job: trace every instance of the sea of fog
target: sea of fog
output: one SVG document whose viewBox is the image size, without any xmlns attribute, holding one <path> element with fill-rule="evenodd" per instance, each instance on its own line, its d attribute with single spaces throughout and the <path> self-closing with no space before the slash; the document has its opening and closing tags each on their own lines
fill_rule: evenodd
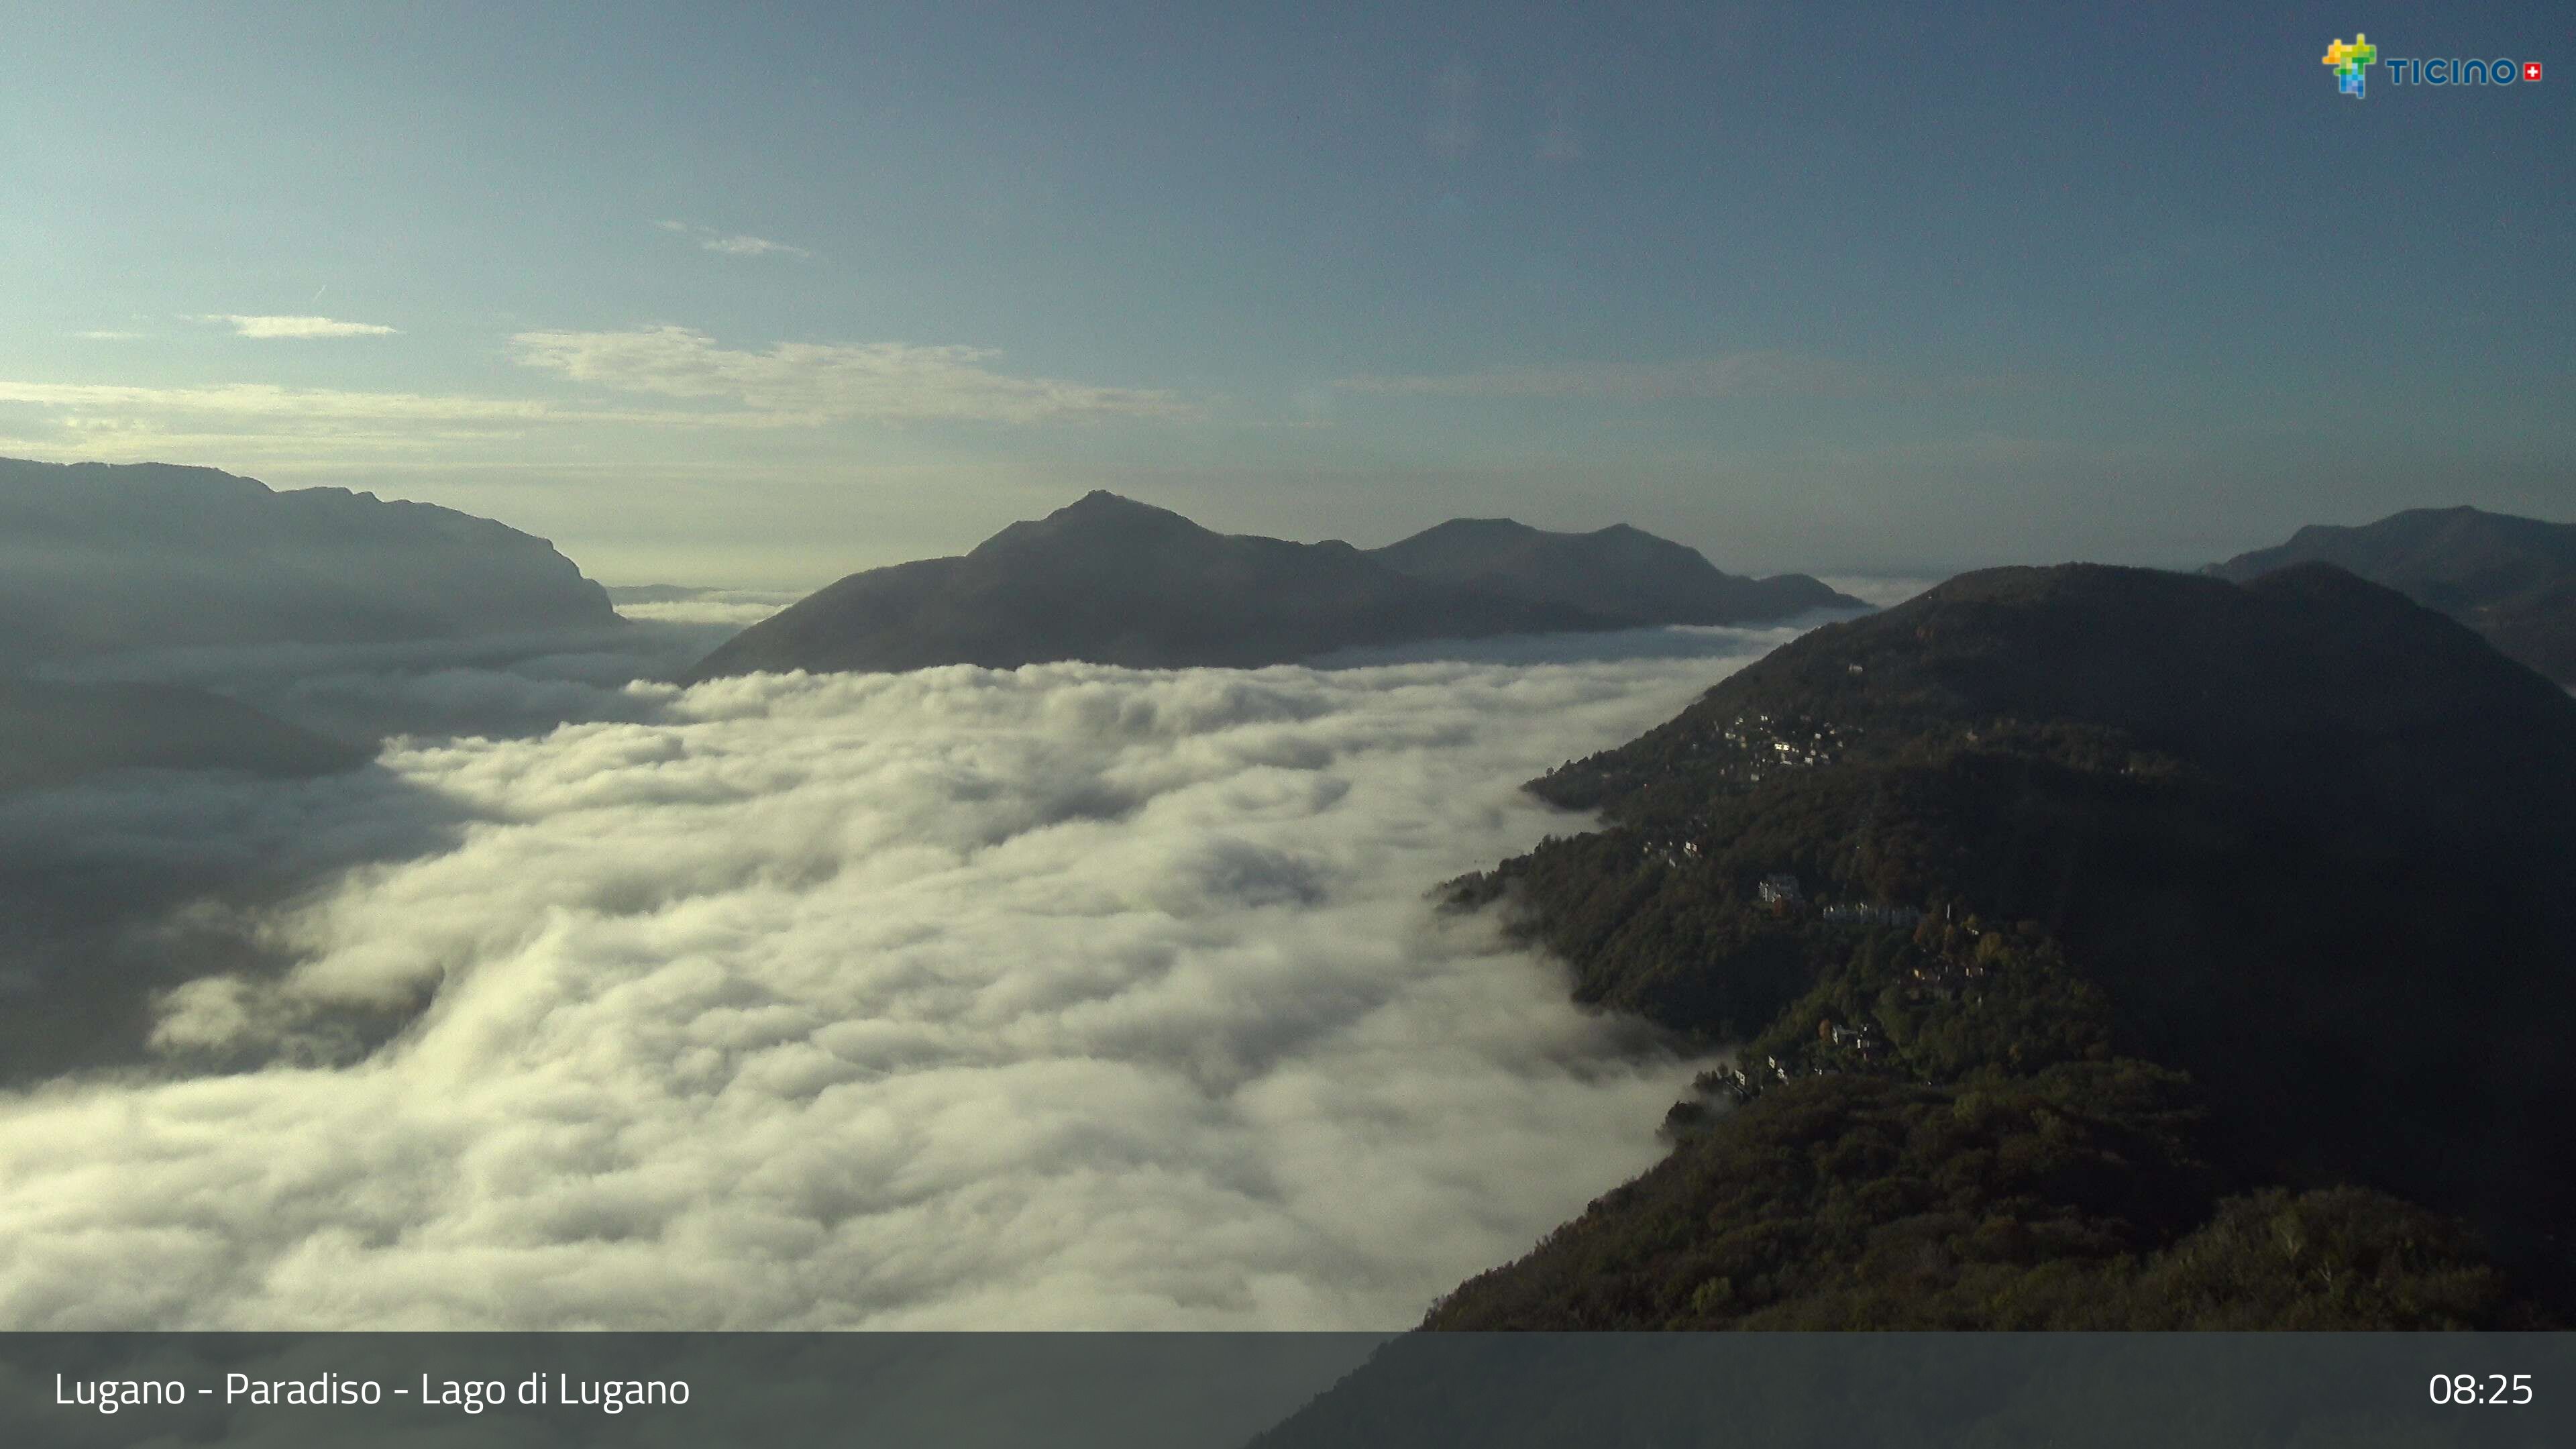
<svg viewBox="0 0 2576 1449">
<path fill-rule="evenodd" d="M 428 807 L 441 823 L 406 845 L 371 844 L 247 926 L 288 970 L 205 975 L 155 1000 L 152 1041 L 172 1061 L 262 1058 L 259 1071 L 91 1074 L 0 1095 L 0 1324 L 34 1328 L 1404 1328 L 1461 1279 L 1507 1259 L 1659 1155 L 1655 1128 L 1694 1070 L 1628 1026 L 1571 1007 L 1560 967 L 1506 942 L 1494 917 L 1443 915 L 1425 897 L 1435 884 L 1583 824 L 1520 793 L 1520 781 L 1667 718 L 1712 681 L 1795 633 L 1793 629 L 1657 631 L 1633 649 L 1319 668 L 1151 673 L 1081 665 L 614 686 L 577 650 L 560 678 L 537 666 L 343 670 L 342 705 L 375 686 L 411 709 L 465 697 L 508 718 L 591 700 L 550 730 L 390 737 L 373 771 L 306 782 L 98 783 L 11 806 L 135 851 L 321 854 L 396 831 L 391 814 Z M 284 1047 L 336 1013 L 428 1005 L 389 1045 L 325 1066 Z"/>
</svg>

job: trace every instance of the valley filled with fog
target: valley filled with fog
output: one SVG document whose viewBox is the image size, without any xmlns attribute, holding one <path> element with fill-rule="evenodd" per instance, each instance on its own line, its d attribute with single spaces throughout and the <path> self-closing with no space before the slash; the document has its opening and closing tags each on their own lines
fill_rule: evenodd
<svg viewBox="0 0 2576 1449">
<path fill-rule="evenodd" d="M 762 600 L 715 595 L 625 602 L 632 630 L 615 641 L 491 658 L 281 657 L 271 691 L 236 656 L 225 675 L 288 718 L 364 723 L 386 735 L 368 769 L 304 780 L 113 777 L 0 801 L 0 833 L 88 861 L 101 879 L 173 879 L 168 912 L 112 922 L 119 952 L 160 956 L 140 1054 L 0 1097 L 0 1315 L 16 1327 L 1405 1327 L 1460 1279 L 1507 1258 L 1661 1155 L 1654 1126 L 1694 1069 L 1637 1028 L 1569 1005 L 1561 967 L 1504 941 L 1497 917 L 1437 912 L 1434 885 L 1584 822 L 1521 793 L 1522 780 L 1648 727 L 1796 629 L 1671 629 L 1475 661 L 1149 672 L 1076 664 L 846 676 L 758 675 L 681 688 L 619 677 L 759 615 Z"/>
</svg>

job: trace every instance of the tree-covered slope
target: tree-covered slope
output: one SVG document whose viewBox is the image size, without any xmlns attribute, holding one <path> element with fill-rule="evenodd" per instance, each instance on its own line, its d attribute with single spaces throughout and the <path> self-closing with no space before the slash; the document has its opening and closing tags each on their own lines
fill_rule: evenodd
<svg viewBox="0 0 2576 1449">
<path fill-rule="evenodd" d="M 1432 1318 L 1441 1326 L 1706 1323 L 2246 1325 L 2492 1322 L 2567 1303 L 2564 1225 L 2576 1209 L 2576 1152 L 2559 1128 L 2576 1073 L 2554 1044 L 2575 1001 L 2576 702 L 2439 614 L 2329 567 L 2307 565 L 2240 587 L 2210 578 L 2083 566 L 1970 574 L 1886 613 L 1816 631 L 1724 682 L 1666 726 L 1533 784 L 1547 799 L 1605 812 L 1607 828 L 1557 841 L 1453 887 L 1464 905 L 1510 897 L 1520 928 L 1573 965 L 1577 995 L 1712 1041 L 1743 1042 L 1742 1071 L 1676 1111 L 1677 1155 L 1518 1263 L 1469 1284 Z"/>
</svg>

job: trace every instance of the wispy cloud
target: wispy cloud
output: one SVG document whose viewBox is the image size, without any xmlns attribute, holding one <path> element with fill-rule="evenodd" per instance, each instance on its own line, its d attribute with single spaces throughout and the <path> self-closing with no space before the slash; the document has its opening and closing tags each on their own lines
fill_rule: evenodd
<svg viewBox="0 0 2576 1449">
<path fill-rule="evenodd" d="M 148 335 L 140 331 L 105 329 L 75 331 L 69 335 L 81 340 L 104 341 L 122 341 L 139 340 Z"/>
<path fill-rule="evenodd" d="M 670 327 L 632 332 L 530 332 L 511 339 L 520 363 L 570 379 L 669 401 L 620 407 L 556 398 L 288 387 L 258 382 L 160 386 L 0 379 L 0 410 L 27 408 L 22 417 L 0 416 L 17 452 L 113 461 L 165 457 L 224 458 L 242 462 L 422 456 L 449 458 L 544 433 L 586 427 L 641 428 L 659 432 L 805 429 L 844 422 L 953 421 L 1022 424 L 1195 417 L 1200 406 L 1166 391 L 1109 387 L 1001 372 L 992 351 L 968 347 L 778 345 L 765 352 L 723 349 L 702 333 Z"/>
<path fill-rule="evenodd" d="M 656 428 L 773 428 L 783 424 L 768 416 L 732 411 L 583 408 L 546 400 L 443 394 L 287 388 L 258 382 L 176 387 L 52 383 L 0 379 L 0 408 L 14 403 L 35 411 L 3 451 L 108 461 L 223 458 L 237 462 L 326 461 L 406 455 L 454 457 L 459 450 L 524 438 L 535 430 L 597 425 Z"/>
<path fill-rule="evenodd" d="M 692 239 L 704 250 L 735 256 L 783 255 L 803 259 L 811 258 L 814 254 L 807 249 L 746 234 L 729 234 L 679 221 L 665 219 L 654 222 L 656 228 Z"/>
<path fill-rule="evenodd" d="M 519 400 L 452 395 L 286 388 L 268 384 L 240 383 L 176 388 L 101 384 L 59 384 L 0 379 L 0 401 L 56 408 L 104 411 L 146 410 L 192 414 L 361 421 L 480 422 L 527 422 L 569 417 L 635 418 L 652 414 L 597 414 L 564 409 L 544 400 Z"/>
<path fill-rule="evenodd" d="M 847 345 L 781 343 L 764 352 L 723 348 L 707 335 L 687 328 L 665 327 L 615 332 L 538 331 L 518 334 L 511 340 L 522 364 L 624 391 L 684 398 L 731 399 L 778 422 L 824 423 L 853 419 L 900 422 L 961 421 L 1016 423 L 1183 417 L 1195 414 L 1195 406 L 1167 391 L 1098 386 L 1054 378 L 1009 375 L 990 366 L 1001 353 L 967 346 L 922 346 L 893 342 Z"/>
<path fill-rule="evenodd" d="M 308 315 L 266 315 L 213 314 L 196 317 L 198 321 L 227 325 L 241 338 L 301 340 L 393 335 L 399 330 L 390 326 Z"/>
<path fill-rule="evenodd" d="M 1365 375 L 1337 379 L 1334 386 L 1355 393 L 1456 398 L 1653 400 L 1783 396 L 1850 396 L 1873 390 L 1881 381 L 1868 369 L 1831 359 L 1757 351 L 1660 363 L 1580 362 L 1551 366 L 1501 367 L 1453 374 Z"/>
<path fill-rule="evenodd" d="M 771 254 L 783 254 L 803 258 L 811 257 L 812 253 L 805 249 L 748 235 L 731 235 L 711 238 L 701 242 L 704 249 L 732 255 L 753 256 Z"/>
</svg>

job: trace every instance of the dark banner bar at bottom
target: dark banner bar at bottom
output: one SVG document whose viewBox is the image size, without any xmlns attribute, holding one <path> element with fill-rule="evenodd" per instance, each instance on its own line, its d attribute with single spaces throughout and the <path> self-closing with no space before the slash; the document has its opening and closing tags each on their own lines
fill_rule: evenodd
<svg viewBox="0 0 2576 1449">
<path fill-rule="evenodd" d="M 801 1334 L 171 1334 L 0 1334 L 0 1446 L 526 1446 L 1125 1446 L 1129 1449 L 1366 1449 L 1370 1446 L 1716 1446 L 1803 1449 L 1807 1446 L 2135 1446 L 2139 1449 L 2396 1449 L 2400 1446 L 2564 1446 L 2576 1443 L 2576 1335 L 2188 1334 Z"/>
</svg>

